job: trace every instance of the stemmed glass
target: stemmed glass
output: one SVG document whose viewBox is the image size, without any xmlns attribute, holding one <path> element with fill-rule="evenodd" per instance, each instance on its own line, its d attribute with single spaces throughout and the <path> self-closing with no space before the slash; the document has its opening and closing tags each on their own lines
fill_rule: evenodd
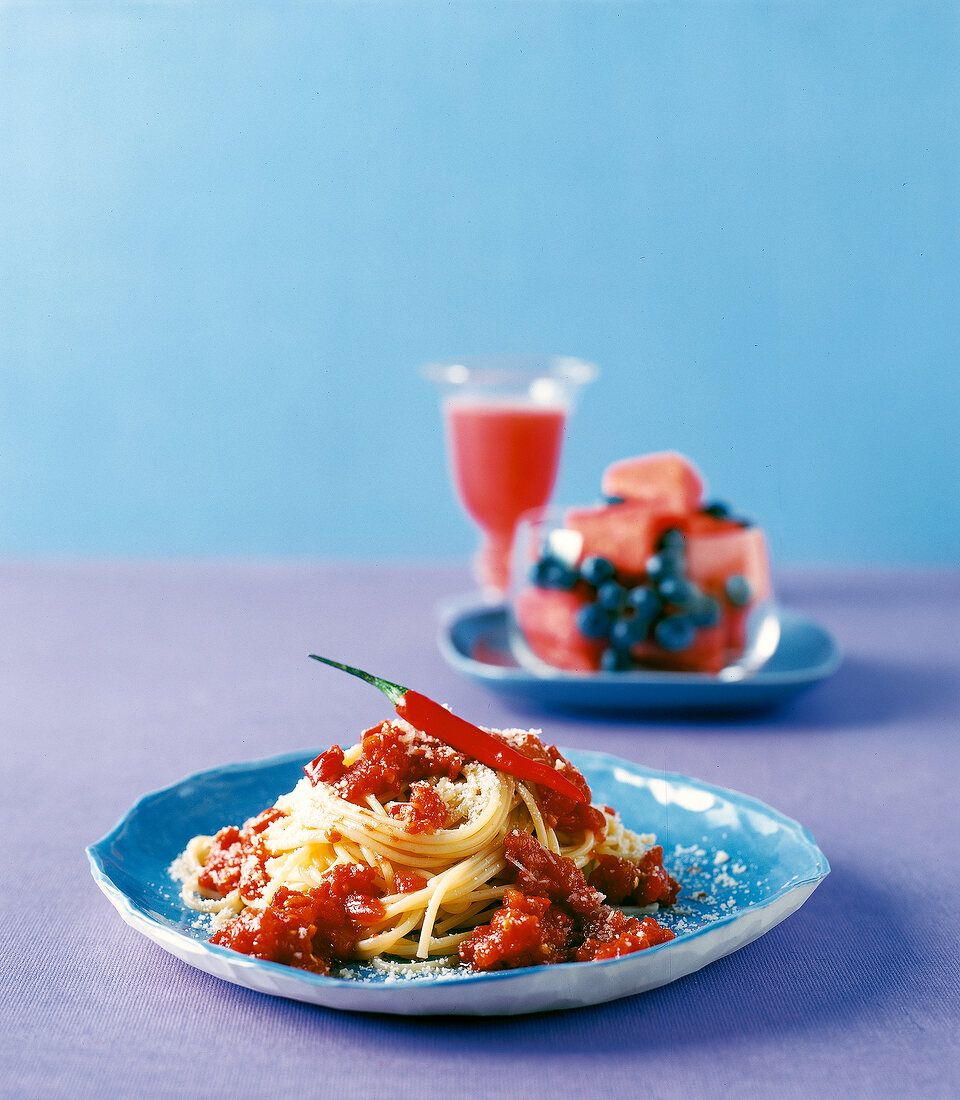
<svg viewBox="0 0 960 1100">
<path fill-rule="evenodd" d="M 453 482 L 463 507 L 483 531 L 483 540 L 475 558 L 476 579 L 491 593 L 502 596 L 509 586 L 511 553 L 517 520 L 526 511 L 547 505 L 555 483 L 565 425 L 580 389 L 598 374 L 595 365 L 572 357 L 527 355 L 470 357 L 434 362 L 422 367 L 421 374 L 439 389 Z"/>
</svg>

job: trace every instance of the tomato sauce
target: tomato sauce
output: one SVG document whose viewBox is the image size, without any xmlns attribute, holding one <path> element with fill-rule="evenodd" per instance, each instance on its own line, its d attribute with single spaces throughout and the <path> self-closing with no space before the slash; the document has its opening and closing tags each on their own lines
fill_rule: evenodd
<svg viewBox="0 0 960 1100">
<path fill-rule="evenodd" d="M 587 934 L 582 945 L 575 950 L 573 957 L 575 961 L 591 961 L 617 957 L 636 952 L 673 939 L 675 933 L 660 925 L 652 916 L 641 919 L 629 918 L 618 909 L 604 907 L 605 911 L 601 919 L 588 926 L 586 930 Z"/>
<path fill-rule="evenodd" d="M 603 855 L 597 856 L 597 866 L 590 877 L 589 883 L 602 892 L 610 904 L 643 907 L 653 904 L 673 905 L 680 891 L 680 885 L 667 873 L 662 864 L 663 850 L 659 845 L 649 849 L 637 863 L 617 857 Z"/>
<path fill-rule="evenodd" d="M 489 925 L 476 929 L 469 938 L 460 944 L 460 960 L 478 970 L 492 970 L 567 961 L 574 928 L 574 920 L 546 898 L 528 896 L 516 889 L 507 889 L 501 908 L 495 912 Z"/>
<path fill-rule="evenodd" d="M 395 892 L 400 894 L 416 892 L 424 888 L 428 885 L 428 880 L 424 877 L 414 872 L 395 871 L 394 878 Z"/>
<path fill-rule="evenodd" d="M 402 821 L 407 832 L 414 834 L 435 832 L 446 825 L 449 813 L 448 806 L 433 787 L 421 782 L 411 784 L 409 801 L 393 805 L 389 810 L 390 816 Z"/>
<path fill-rule="evenodd" d="M 214 934 L 210 942 L 266 960 L 281 963 L 317 973 L 328 974 L 335 961 L 349 958 L 366 928 L 383 919 L 384 911 L 374 884 L 376 873 L 373 868 L 352 864 L 332 866 L 320 886 L 303 893 L 297 893 L 280 886 L 269 905 L 262 909 L 246 909 Z"/>
<path fill-rule="evenodd" d="M 468 758 L 445 745 L 439 740 L 419 731 L 412 735 L 396 722 L 387 720 L 365 732 L 362 739 L 360 757 L 350 766 L 345 765 L 342 748 L 335 746 L 321 754 L 304 769 L 314 786 L 322 782 L 332 787 L 341 798 L 360 805 L 369 793 L 379 797 L 392 794 L 401 795 L 411 783 L 433 777 L 445 776 L 453 780 L 459 775 Z"/>
<path fill-rule="evenodd" d="M 222 898 L 238 887 L 242 897 L 248 900 L 260 898 L 268 881 L 266 863 L 270 856 L 263 840 L 263 834 L 272 823 L 284 815 L 277 808 L 270 808 L 246 822 L 242 828 L 232 826 L 219 830 L 211 842 L 210 850 L 198 878 L 201 889 L 220 894 Z"/>
<path fill-rule="evenodd" d="M 401 798 L 410 785 L 426 779 L 444 777 L 455 779 L 472 758 L 419 731 L 413 734 L 393 721 L 387 720 L 363 733 L 360 757 L 352 765 L 346 765 L 342 748 L 334 746 L 315 758 L 304 770 L 313 785 L 326 784 L 347 801 L 360 805 L 369 793 L 381 798 L 392 795 Z M 590 805 L 590 789 L 580 771 L 553 746 L 545 746 L 535 734 L 527 733 L 510 739 L 500 738 L 505 745 L 561 774 L 583 793 L 585 801 L 581 802 L 543 785 L 537 786 L 537 803 L 547 825 L 565 833 L 592 832 L 599 840 L 605 834 L 606 823 L 603 813 Z M 443 827 L 436 798 L 430 811 L 426 810 L 427 794 L 420 793 L 421 804 L 416 811 L 394 814 L 414 822 L 411 832 L 429 831 Z"/>
<path fill-rule="evenodd" d="M 639 921 L 606 904 L 602 893 L 587 881 L 572 860 L 546 850 L 533 835 L 515 831 L 505 837 L 504 852 L 513 869 L 519 889 L 507 889 L 502 907 L 494 913 L 489 924 L 476 928 L 459 947 L 460 960 L 479 970 L 505 969 L 544 963 L 605 959 L 632 953 L 674 939 L 674 933 L 649 916 Z M 616 867 L 617 875 L 624 876 L 624 868 Z"/>
</svg>

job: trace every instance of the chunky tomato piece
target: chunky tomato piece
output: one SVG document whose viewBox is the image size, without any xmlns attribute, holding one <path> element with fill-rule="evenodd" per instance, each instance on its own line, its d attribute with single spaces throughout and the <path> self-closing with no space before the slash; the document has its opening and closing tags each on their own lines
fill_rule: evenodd
<svg viewBox="0 0 960 1100">
<path fill-rule="evenodd" d="M 448 806 L 433 787 L 425 783 L 418 782 L 411 785 L 409 801 L 394 805 L 390 810 L 390 816 L 401 820 L 407 832 L 414 834 L 435 832 L 445 826 L 448 818 Z"/>
<path fill-rule="evenodd" d="M 331 785 L 340 780 L 346 771 L 343 752 L 339 745 L 335 745 L 319 755 L 304 767 L 304 771 L 314 787 L 321 782 Z"/>
<path fill-rule="evenodd" d="M 571 859 L 549 851 L 532 835 L 516 830 L 507 835 L 504 841 L 504 853 L 507 860 L 515 869 L 517 884 L 525 895 L 546 897 L 572 915 L 584 920 L 597 911 L 603 900 L 599 892 L 587 883 L 582 873 Z"/>
<path fill-rule="evenodd" d="M 425 877 L 413 872 L 395 871 L 394 876 L 395 893 L 414 893 L 424 888 L 428 885 L 428 881 Z"/>
<path fill-rule="evenodd" d="M 319 973 L 328 973 L 333 963 L 350 958 L 365 928 L 383 919 L 384 909 L 373 883 L 377 873 L 372 868 L 348 864 L 333 866 L 318 887 L 301 894 L 280 886 L 269 905 L 262 909 L 248 908 L 226 924 L 211 937 L 211 942 L 256 957 Z"/>
<path fill-rule="evenodd" d="M 617 957 L 636 952 L 673 939 L 675 933 L 663 927 L 650 916 L 641 920 L 626 917 L 620 910 L 604 906 L 597 919 L 588 926 L 584 941 L 574 954 L 576 961 L 589 961 Z"/>
<path fill-rule="evenodd" d="M 656 903 L 670 906 L 675 902 L 680 890 L 679 884 L 668 874 L 662 864 L 663 850 L 660 845 L 649 849 L 637 863 L 622 858 L 605 855 L 597 856 L 597 866 L 590 876 L 589 883 L 605 895 L 607 902 L 613 905 L 629 905 L 642 907 Z"/>
<path fill-rule="evenodd" d="M 412 734 L 395 722 L 385 721 L 363 733 L 360 757 L 349 767 L 345 766 L 342 751 L 336 746 L 315 758 L 304 770 L 313 785 L 323 782 L 333 787 L 338 795 L 348 801 L 359 804 L 370 794 L 378 796 L 401 792 L 411 783 L 433 777 L 457 778 L 468 758 L 434 738 L 418 731 Z"/>
<path fill-rule="evenodd" d="M 621 905 L 634 891 L 638 885 L 640 876 L 636 863 L 626 859 L 607 855 L 599 855 L 597 859 L 597 866 L 590 875 L 589 884 L 604 894 L 607 901 L 613 905 Z"/>
<path fill-rule="evenodd" d="M 504 897 L 502 908 L 495 912 L 489 925 L 479 926 L 459 947 L 460 960 L 479 970 L 505 969 L 565 961 L 569 955 L 568 946 L 574 924 L 572 918 L 550 903 L 549 898 L 526 896 L 516 889 L 508 889 Z"/>
<path fill-rule="evenodd" d="M 242 897 L 248 900 L 259 898 L 268 882 L 266 863 L 270 856 L 262 837 L 269 826 L 284 814 L 276 808 L 270 808 L 245 823 L 241 830 L 233 825 L 220 830 L 214 837 L 203 868 L 198 877 L 199 885 L 205 890 L 218 893 L 223 897 L 238 887 Z"/>
<path fill-rule="evenodd" d="M 248 908 L 215 933 L 210 942 L 256 957 L 321 973 L 329 972 L 329 962 L 314 955 L 313 936 L 316 930 L 309 911 L 309 900 L 303 894 L 293 894 L 284 887 L 277 891 L 273 903 L 264 910 Z"/>
<path fill-rule="evenodd" d="M 198 877 L 200 888 L 225 896 L 239 885 L 241 867 L 244 851 L 239 828 L 234 825 L 219 830 L 213 839 L 203 867 Z"/>
<path fill-rule="evenodd" d="M 637 888 L 632 895 L 633 903 L 642 906 L 657 903 L 668 906 L 674 904 L 680 891 L 680 885 L 668 873 L 662 864 L 663 850 L 661 846 L 654 846 L 647 851 L 638 863 L 640 877 Z"/>
<path fill-rule="evenodd" d="M 480 971 L 538 964 L 610 958 L 639 951 L 674 938 L 673 933 L 652 918 L 634 919 L 604 903 L 602 894 L 589 884 L 571 859 L 549 852 L 532 836 L 515 830 L 505 838 L 504 853 L 514 868 L 519 890 L 508 889 L 501 909 L 495 912 L 489 924 L 479 927 L 460 945 L 460 959 Z M 630 881 L 641 876 L 635 866 Z"/>
</svg>

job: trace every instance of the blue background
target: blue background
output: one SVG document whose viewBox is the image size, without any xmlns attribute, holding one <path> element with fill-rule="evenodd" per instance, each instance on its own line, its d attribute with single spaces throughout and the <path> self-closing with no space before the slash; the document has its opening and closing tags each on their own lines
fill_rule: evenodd
<svg viewBox="0 0 960 1100">
<path fill-rule="evenodd" d="M 475 540 L 448 487 L 435 395 L 415 374 L 421 361 L 473 351 L 553 351 L 586 356 L 602 368 L 571 423 L 557 496 L 591 501 L 608 460 L 669 446 L 693 456 L 715 492 L 765 523 L 777 563 L 956 563 L 960 546 L 957 197 L 960 172 L 960 7 L 954 2 L 383 3 L 0 3 L 0 555 L 462 557 Z"/>
</svg>

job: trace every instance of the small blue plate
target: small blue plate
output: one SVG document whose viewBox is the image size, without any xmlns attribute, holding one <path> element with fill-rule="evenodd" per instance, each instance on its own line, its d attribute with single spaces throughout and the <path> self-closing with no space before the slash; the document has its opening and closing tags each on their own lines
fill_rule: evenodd
<svg viewBox="0 0 960 1100">
<path fill-rule="evenodd" d="M 127 923 L 181 960 L 205 972 L 249 989 L 339 1009 L 412 1015 L 433 1014 L 499 1015 L 566 1009 L 605 1002 L 661 986 L 693 972 L 753 941 L 799 908 L 829 871 L 828 862 L 804 827 L 754 799 L 682 776 L 652 770 L 602 753 L 572 751 L 566 754 L 584 773 L 597 803 L 616 806 L 625 824 L 638 831 L 656 833 L 667 867 L 682 884 L 680 902 L 656 916 L 677 934 L 673 941 L 622 958 L 484 973 L 453 969 L 414 978 L 395 978 L 367 966 L 351 966 L 348 978 L 323 976 L 252 958 L 209 943 L 209 919 L 184 906 L 168 868 L 194 834 L 211 834 L 223 825 L 241 823 L 294 787 L 310 754 L 301 753 L 199 773 L 141 799 L 109 834 L 87 850 L 94 879 Z M 797 966 L 810 959 L 810 945 L 797 952 Z"/>
<path fill-rule="evenodd" d="M 508 613 L 503 604 L 457 607 L 443 620 L 438 641 L 443 658 L 457 671 L 506 698 L 554 709 L 602 711 L 732 711 L 758 709 L 778 704 L 831 676 L 838 669 L 842 655 L 833 637 L 823 627 L 795 613 L 779 610 L 780 638 L 775 651 L 761 668 L 742 680 L 726 681 L 710 674 L 654 671 L 575 673 L 546 669 L 537 671 L 518 665 L 510 646 Z"/>
</svg>

